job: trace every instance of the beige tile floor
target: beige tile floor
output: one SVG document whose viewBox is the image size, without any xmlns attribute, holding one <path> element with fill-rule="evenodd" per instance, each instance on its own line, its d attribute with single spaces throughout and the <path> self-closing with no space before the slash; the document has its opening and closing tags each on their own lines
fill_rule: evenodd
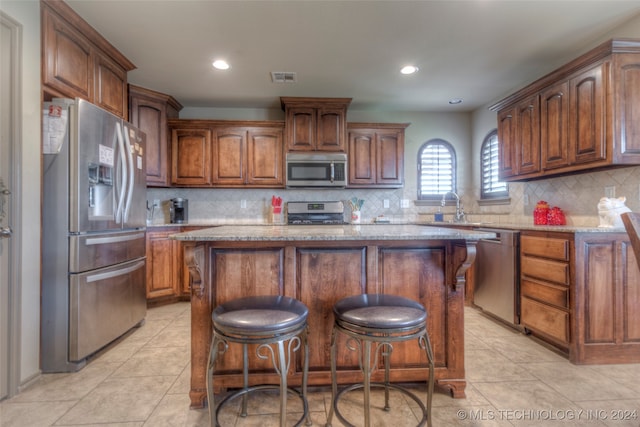
<svg viewBox="0 0 640 427">
<path fill-rule="evenodd" d="M 471 308 L 465 311 L 467 399 L 453 399 L 440 390 L 434 395 L 433 420 L 435 426 L 608 426 L 613 427 L 640 426 L 640 364 L 624 365 L 576 366 L 531 339 L 498 324 Z M 190 311 L 188 302 L 149 309 L 146 323 L 93 360 L 77 374 L 45 374 L 34 384 L 13 398 L 0 403 L 0 427 L 68 426 L 132 427 L 145 426 L 209 426 L 208 411 L 189 409 L 189 333 Z M 220 419 L 225 426 L 277 426 L 277 404 L 272 395 L 251 399 L 248 418 L 238 418 L 234 403 L 224 409 Z M 397 393 L 392 393 L 392 411 L 387 413 L 373 409 L 374 426 L 412 426 L 416 424 L 416 405 Z M 309 398 L 313 426 L 324 425 L 330 398 L 328 389 L 312 389 Z M 358 405 L 350 405 L 358 399 L 355 393 L 346 397 L 342 411 L 349 420 L 361 420 L 357 412 Z M 292 420 L 298 416 L 300 405 L 292 398 L 290 406 Z M 380 393 L 375 393 L 374 407 L 380 407 Z M 417 392 L 424 397 L 424 387 L 417 387 Z"/>
</svg>

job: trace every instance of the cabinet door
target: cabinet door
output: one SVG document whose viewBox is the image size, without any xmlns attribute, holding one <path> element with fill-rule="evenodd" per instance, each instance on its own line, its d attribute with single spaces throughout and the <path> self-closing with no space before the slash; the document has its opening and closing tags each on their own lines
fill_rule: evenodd
<svg viewBox="0 0 640 427">
<path fill-rule="evenodd" d="M 540 142 L 539 99 L 537 95 L 520 103 L 516 109 L 516 145 L 517 175 L 537 174 L 540 170 Z"/>
<path fill-rule="evenodd" d="M 212 182 L 217 185 L 240 185 L 244 184 L 247 172 L 246 146 L 247 130 L 244 128 L 219 128 L 214 131 L 213 158 L 213 178 Z"/>
<path fill-rule="evenodd" d="M 43 84 L 60 92 L 60 95 L 73 98 L 78 97 L 89 100 L 93 97 L 93 60 L 90 43 L 87 39 L 44 6 L 42 15 L 43 23 L 43 45 L 42 49 L 44 65 Z"/>
<path fill-rule="evenodd" d="M 207 129 L 172 129 L 172 171 L 171 182 L 175 185 L 211 185 L 211 130 Z"/>
<path fill-rule="evenodd" d="M 311 151 L 315 150 L 316 142 L 316 110 L 313 108 L 299 107 L 287 108 L 287 115 L 286 119 L 287 127 L 287 149 L 290 151 Z"/>
<path fill-rule="evenodd" d="M 346 116 L 344 108 L 319 108 L 317 111 L 317 137 L 315 147 L 317 151 L 342 152 L 346 152 L 345 131 L 345 126 Z"/>
<path fill-rule="evenodd" d="M 127 85 L 127 75 L 126 71 L 106 56 L 101 54 L 96 53 L 95 57 L 94 80 L 94 95 L 93 102 L 97 105 L 118 116 L 124 118 L 128 118 Z"/>
<path fill-rule="evenodd" d="M 248 171 L 246 179 L 246 183 L 250 185 L 280 186 L 284 185 L 283 143 L 283 133 L 282 129 L 257 128 L 248 130 L 247 145 L 247 161 Z"/>
<path fill-rule="evenodd" d="M 500 111 L 498 115 L 499 161 L 499 175 L 501 179 L 512 177 L 517 175 L 516 148 L 516 144 L 515 139 L 516 135 L 515 124 L 515 108 Z"/>
<path fill-rule="evenodd" d="M 376 162 L 377 166 L 376 183 L 378 186 L 391 187 L 401 187 L 403 184 L 404 173 L 403 169 L 404 161 L 404 141 L 403 132 L 381 132 L 376 133 Z"/>
<path fill-rule="evenodd" d="M 541 137 L 542 165 L 543 169 L 553 169 L 569 166 L 569 140 L 568 136 L 569 118 L 569 84 L 565 81 L 553 86 L 541 93 Z"/>
<path fill-rule="evenodd" d="M 603 88 L 603 70 L 609 70 L 609 63 L 607 62 L 580 74 L 570 80 L 571 118 L 570 122 L 569 145 L 572 164 L 589 164 L 595 162 L 607 160 L 606 145 L 606 114 L 606 100 Z"/>
<path fill-rule="evenodd" d="M 146 252 L 147 256 L 146 267 L 146 277 L 147 299 L 165 297 L 178 296 L 181 291 L 181 269 L 182 259 L 180 242 L 168 238 L 169 235 L 179 232 L 177 228 L 160 231 L 148 231 L 146 239 Z"/>
<path fill-rule="evenodd" d="M 371 185 L 375 184 L 376 176 L 376 158 L 375 133 L 371 131 L 351 131 L 349 134 L 349 154 L 348 158 L 349 164 L 349 185 L 357 186 L 366 185 Z"/>
<path fill-rule="evenodd" d="M 166 120 L 166 107 L 163 102 L 132 96 L 131 99 L 131 122 L 145 133 L 146 137 L 146 181 L 148 186 L 169 186 L 168 161 L 168 148 Z"/>
</svg>

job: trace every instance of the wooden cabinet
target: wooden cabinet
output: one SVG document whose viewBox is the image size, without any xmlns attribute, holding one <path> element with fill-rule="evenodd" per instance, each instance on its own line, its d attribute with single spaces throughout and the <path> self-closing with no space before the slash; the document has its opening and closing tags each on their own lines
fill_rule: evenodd
<svg viewBox="0 0 640 427">
<path fill-rule="evenodd" d="M 127 72 L 136 67 L 69 7 L 63 1 L 41 1 L 42 49 L 42 76 L 44 99 L 48 100 L 54 97 L 83 98 L 123 118 L 128 120 L 127 79 Z"/>
<path fill-rule="evenodd" d="M 182 105 L 171 96 L 133 85 L 129 85 L 129 121 L 144 132 L 146 136 L 146 166 L 147 186 L 165 187 L 170 186 L 169 143 L 167 118 L 177 118 Z"/>
<path fill-rule="evenodd" d="M 191 398 L 193 408 L 202 405 L 205 394 L 206 357 L 211 337 L 211 310 L 217 305 L 236 298 L 254 295 L 283 295 L 298 299 L 309 308 L 309 339 L 310 344 L 309 385 L 326 385 L 331 383 L 330 364 L 330 342 L 333 323 L 331 308 L 340 298 L 365 293 L 381 293 L 405 296 L 423 304 L 429 313 L 428 328 L 435 359 L 435 381 L 441 387 L 450 390 L 454 397 L 464 397 L 463 305 L 465 272 L 475 257 L 475 246 L 462 241 L 438 240 L 385 241 L 362 240 L 353 241 L 317 240 L 277 240 L 251 241 L 183 242 L 193 283 L 191 296 L 192 326 Z M 395 383 L 427 378 L 426 357 L 415 340 L 393 344 L 390 380 Z M 242 355 L 239 346 L 230 349 L 217 364 L 217 388 L 237 387 L 242 385 Z M 340 336 L 337 358 L 340 384 L 362 380 L 355 351 L 349 350 L 344 336 Z M 272 370 L 265 370 L 265 361 L 249 360 L 251 382 L 267 383 L 277 379 Z M 301 384 L 301 356 L 297 352 L 287 378 L 290 384 Z M 372 376 L 372 381 L 381 381 L 384 371 L 378 368 Z"/>
<path fill-rule="evenodd" d="M 168 120 L 171 133 L 172 184 L 178 186 L 210 187 L 277 188 L 284 188 L 283 135 L 284 123 L 276 121 L 229 121 L 207 120 Z"/>
<path fill-rule="evenodd" d="M 640 313 L 635 308 L 640 300 L 640 271 L 626 233 L 564 233 L 536 231 L 522 231 L 521 239 L 521 324 L 532 333 L 567 353 L 571 362 L 578 364 L 640 363 Z"/>
<path fill-rule="evenodd" d="M 281 105 L 285 112 L 286 144 L 288 151 L 309 151 L 346 152 L 346 110 L 352 98 L 315 98 L 281 97 Z"/>
<path fill-rule="evenodd" d="M 160 228 L 148 228 L 146 238 L 146 281 L 147 297 L 148 301 L 153 303 L 158 301 L 169 302 L 176 301 L 183 291 L 183 280 L 184 276 L 182 268 L 183 260 L 181 242 L 169 239 L 169 235 L 181 232 L 180 227 L 162 227 Z"/>
<path fill-rule="evenodd" d="M 637 106 L 640 102 L 640 40 L 626 39 L 606 42 L 596 48 L 492 106 L 498 116 L 498 131 L 500 147 L 500 176 L 502 180 L 512 181 L 525 180 L 623 165 L 640 165 L 640 126 Z"/>
<path fill-rule="evenodd" d="M 521 324 L 526 328 L 542 335 L 546 338 L 567 349 L 571 340 L 570 325 L 570 292 L 571 280 L 569 263 L 572 249 L 570 239 L 561 235 L 522 235 L 520 260 L 521 274 Z"/>
<path fill-rule="evenodd" d="M 363 188 L 398 188 L 404 185 L 404 133 L 409 124 L 382 124 L 360 123 L 348 123 L 348 157 L 349 161 L 348 170 L 349 177 L 348 186 Z"/>
<path fill-rule="evenodd" d="M 283 129 L 279 126 L 274 128 L 219 127 L 214 129 L 213 154 L 213 186 L 219 186 L 232 187 L 236 186 L 267 187 L 278 187 L 284 185 L 283 172 Z"/>
<path fill-rule="evenodd" d="M 171 158 L 172 162 L 171 177 L 171 184 L 179 186 L 210 186 L 212 181 L 211 172 L 211 148 L 212 134 L 211 129 L 206 128 L 198 129 L 191 128 L 171 127 Z"/>
</svg>

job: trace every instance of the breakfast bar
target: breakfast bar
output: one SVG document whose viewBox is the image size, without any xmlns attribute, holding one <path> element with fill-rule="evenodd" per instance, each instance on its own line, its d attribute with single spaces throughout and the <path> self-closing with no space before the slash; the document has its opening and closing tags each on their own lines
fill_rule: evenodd
<svg viewBox="0 0 640 427">
<path fill-rule="evenodd" d="M 176 234 L 171 237 L 182 242 L 189 274 L 191 297 L 191 407 L 204 407 L 206 399 L 206 368 L 212 333 L 211 312 L 218 304 L 237 298 L 255 295 L 285 295 L 302 301 L 309 309 L 309 342 L 310 346 L 309 385 L 330 385 L 330 340 L 333 323 L 332 307 L 339 299 L 352 295 L 367 293 L 395 294 L 415 300 L 424 305 L 428 313 L 428 327 L 435 358 L 435 383 L 456 398 L 465 397 L 464 342 L 463 316 L 465 273 L 474 260 L 477 240 L 495 237 L 493 233 L 414 225 L 261 225 L 257 226 L 222 226 Z M 422 382 L 427 378 L 426 357 L 414 341 L 394 344 L 391 360 L 391 381 L 396 382 Z M 242 386 L 242 350 L 231 345 L 216 366 L 216 388 L 230 388 Z M 338 383 L 358 382 L 360 373 L 356 357 L 343 342 L 338 353 Z M 252 358 L 250 362 L 250 384 L 270 383 L 277 380 L 269 361 Z M 289 384 L 300 384 L 302 360 L 297 356 L 289 370 Z M 377 381 L 381 372 L 376 372 L 372 379 Z"/>
</svg>

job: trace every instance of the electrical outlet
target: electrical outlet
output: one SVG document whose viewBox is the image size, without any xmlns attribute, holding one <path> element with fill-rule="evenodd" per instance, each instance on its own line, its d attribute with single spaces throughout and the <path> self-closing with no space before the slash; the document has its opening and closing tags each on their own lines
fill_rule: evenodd
<svg viewBox="0 0 640 427">
<path fill-rule="evenodd" d="M 247 201 L 244 199 L 243 198 L 240 202 L 240 208 L 245 209 L 247 206 Z"/>
<path fill-rule="evenodd" d="M 410 207 L 410 200 L 408 199 L 401 199 L 401 208 L 405 209 Z"/>
<path fill-rule="evenodd" d="M 530 202 L 529 197 L 529 195 L 528 194 L 524 194 L 523 200 L 523 204 L 526 206 L 528 206 Z"/>
<path fill-rule="evenodd" d="M 390 207 L 390 201 L 388 199 L 384 199 L 383 202 L 383 206 L 386 210 L 387 209 Z"/>
<path fill-rule="evenodd" d="M 154 199 L 153 202 L 153 207 L 156 208 L 160 208 L 160 200 L 158 199 Z"/>
<path fill-rule="evenodd" d="M 615 186 L 606 186 L 605 185 L 604 190 L 605 197 L 611 198 L 615 198 Z"/>
</svg>

